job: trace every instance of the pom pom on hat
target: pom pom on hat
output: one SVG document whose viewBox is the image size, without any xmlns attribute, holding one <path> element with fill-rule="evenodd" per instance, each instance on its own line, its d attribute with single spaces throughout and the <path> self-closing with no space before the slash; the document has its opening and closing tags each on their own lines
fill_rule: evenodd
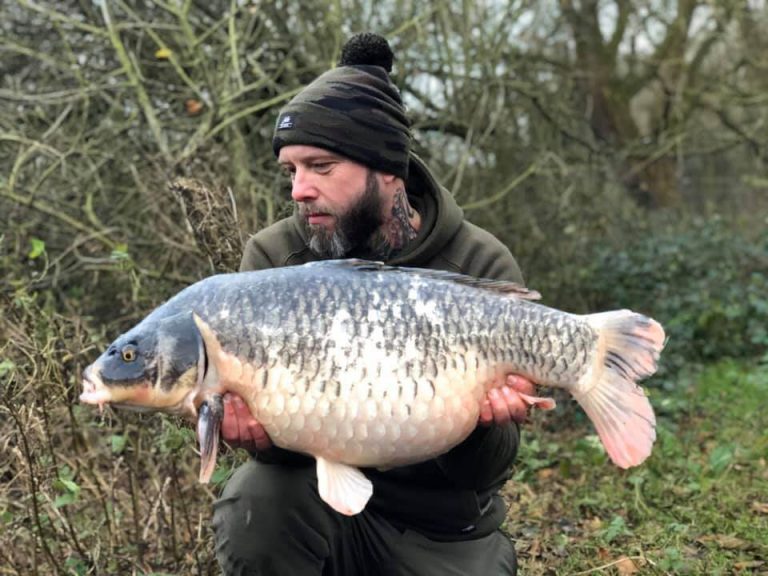
<svg viewBox="0 0 768 576">
<path fill-rule="evenodd" d="M 394 55 L 386 39 L 373 33 L 361 33 L 350 38 L 343 47 L 339 66 L 324 73 L 295 96 L 281 111 L 278 117 L 273 139 L 273 149 L 277 156 L 283 146 L 300 144 L 314 146 L 332 151 L 376 170 L 407 178 L 411 134 L 410 125 L 398 90 L 389 77 L 393 65 Z"/>
<path fill-rule="evenodd" d="M 368 65 L 380 66 L 391 74 L 394 59 L 394 55 L 386 39 L 376 34 L 370 33 L 360 33 L 349 39 L 342 49 L 341 58 L 339 64 L 341 66 Z"/>
</svg>

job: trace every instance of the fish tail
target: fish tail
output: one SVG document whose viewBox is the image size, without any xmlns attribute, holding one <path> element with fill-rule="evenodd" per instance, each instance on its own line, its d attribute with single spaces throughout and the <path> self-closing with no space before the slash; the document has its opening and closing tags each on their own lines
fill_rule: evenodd
<svg viewBox="0 0 768 576">
<path fill-rule="evenodd" d="M 661 325 L 652 319 L 628 310 L 623 310 L 589 315 L 584 318 L 598 333 L 597 353 L 594 364 L 580 380 L 574 390 L 574 396 L 592 421 L 611 460 L 622 469 L 638 465 L 649 456 L 656 437 L 654 412 L 644 390 L 637 385 L 638 381 L 653 374 L 656 370 L 658 357 L 665 344 L 665 334 Z"/>
</svg>

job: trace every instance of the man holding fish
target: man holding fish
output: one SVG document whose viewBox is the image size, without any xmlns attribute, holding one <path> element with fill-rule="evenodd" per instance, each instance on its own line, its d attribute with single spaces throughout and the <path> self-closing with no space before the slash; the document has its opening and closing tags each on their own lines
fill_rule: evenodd
<svg viewBox="0 0 768 576">
<path fill-rule="evenodd" d="M 533 386 L 527 379 L 510 374 L 508 386 L 492 390 L 482 408 L 477 429 L 465 441 L 446 454 L 426 462 L 385 471 L 366 471 L 374 486 L 372 498 L 363 512 L 350 518 L 334 511 L 316 496 L 314 459 L 276 448 L 240 398 L 228 394 L 224 400 L 223 437 L 235 444 L 258 451 L 255 458 L 237 471 L 214 508 L 218 558 L 226 574 L 349 574 L 490 575 L 517 573 L 514 547 L 499 528 L 505 516 L 505 506 L 498 492 L 517 453 L 519 438 L 517 423 L 526 418 L 526 403 L 515 391 L 533 395 Z M 437 184 L 424 163 L 410 152 L 409 124 L 398 91 L 388 76 L 393 56 L 384 38 L 361 34 L 348 43 L 342 58 L 370 64 L 341 65 L 318 78 L 281 111 L 273 138 L 280 166 L 290 174 L 297 213 L 252 237 L 246 248 L 240 270 L 251 270 L 305 263 L 319 259 L 353 257 L 384 261 L 390 264 L 442 269 L 483 277 L 522 283 L 522 275 L 509 250 L 490 234 L 468 223 L 452 197 Z"/>
</svg>

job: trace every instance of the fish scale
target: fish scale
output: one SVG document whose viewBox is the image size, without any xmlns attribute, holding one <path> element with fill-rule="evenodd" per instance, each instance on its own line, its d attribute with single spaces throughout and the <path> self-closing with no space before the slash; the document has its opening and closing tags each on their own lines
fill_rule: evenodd
<svg viewBox="0 0 768 576">
<path fill-rule="evenodd" d="M 82 401 L 98 404 L 111 403 L 181 413 L 197 420 L 201 449 L 201 480 L 206 481 L 214 469 L 222 411 L 221 396 L 228 391 L 239 394 L 276 445 L 316 457 L 320 496 L 340 513 L 351 514 L 361 511 L 371 494 L 371 484 L 356 467 L 391 467 L 422 461 L 447 451 L 470 434 L 492 389 L 504 386 L 506 374 L 521 374 L 536 383 L 568 389 L 589 415 L 611 459 L 622 468 L 637 465 L 649 456 L 655 436 L 655 415 L 637 380 L 653 374 L 665 338 L 663 328 L 651 318 L 626 310 L 579 316 L 531 302 L 534 293 L 514 284 L 429 270 L 397 268 L 361 261 L 330 261 L 300 266 L 210 277 L 183 290 L 118 339 L 84 373 Z M 547 399 L 523 396 L 528 403 L 551 404 Z"/>
</svg>

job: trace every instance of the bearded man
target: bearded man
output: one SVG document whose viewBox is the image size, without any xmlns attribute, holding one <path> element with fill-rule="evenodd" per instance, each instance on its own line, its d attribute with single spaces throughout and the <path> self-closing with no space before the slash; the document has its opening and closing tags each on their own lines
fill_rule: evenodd
<svg viewBox="0 0 768 576">
<path fill-rule="evenodd" d="M 236 471 L 213 508 L 217 556 L 224 574 L 320 576 L 357 575 L 516 575 L 515 547 L 500 529 L 507 510 L 498 493 L 518 452 L 519 425 L 526 417 L 526 405 L 516 393 L 534 394 L 532 383 L 519 376 L 509 375 L 506 389 L 490 391 L 474 433 L 451 451 L 427 462 L 388 470 L 363 469 L 375 489 L 365 510 L 354 516 L 339 515 L 318 497 L 314 459 L 272 446 L 263 428 L 253 419 L 241 398 L 226 396 L 222 436 L 231 443 L 254 451 L 254 458 Z M 522 283 L 522 273 L 508 249 L 489 233 L 468 222 L 449 192 L 438 184 L 423 161 L 410 151 L 411 129 L 399 92 L 390 79 L 393 56 L 386 39 L 365 33 L 352 38 L 344 48 L 341 64 L 317 78 L 293 99 L 278 115 L 272 144 L 280 166 L 290 175 L 295 214 L 259 232 L 248 241 L 240 266 L 243 271 L 302 264 L 328 258 L 365 258 L 398 265 L 446 270 L 475 276 Z"/>
</svg>

